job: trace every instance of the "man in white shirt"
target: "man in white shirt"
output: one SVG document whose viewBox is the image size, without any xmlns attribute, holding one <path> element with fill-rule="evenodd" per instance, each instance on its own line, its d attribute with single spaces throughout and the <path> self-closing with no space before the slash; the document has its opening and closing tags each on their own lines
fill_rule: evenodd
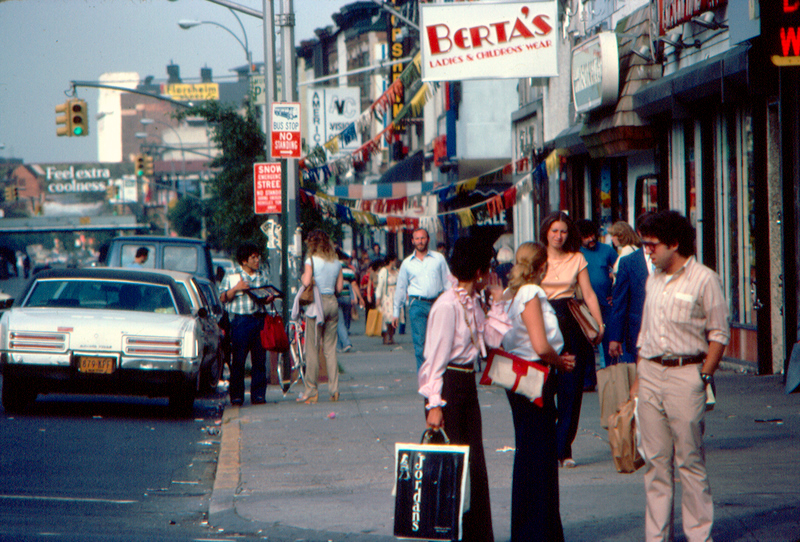
<svg viewBox="0 0 800 542">
<path fill-rule="evenodd" d="M 408 298 L 408 319 L 411 330 L 418 372 L 424 361 L 424 347 L 428 315 L 435 300 L 444 290 L 450 287 L 449 277 L 450 271 L 444 256 L 437 252 L 429 250 L 429 235 L 425 229 L 419 228 L 413 232 L 412 241 L 415 248 L 414 253 L 402 262 L 398 275 L 393 306 L 393 327 L 397 327 L 401 308 Z"/>
<path fill-rule="evenodd" d="M 706 386 L 713 386 L 713 377 L 729 339 L 728 306 L 723 294 L 720 277 L 713 270 L 695 261 L 695 231 L 688 219 L 674 211 L 662 211 L 645 219 L 641 225 L 642 244 L 657 270 L 647 281 L 642 324 L 637 343 L 638 351 L 637 380 L 631 391 L 632 396 L 638 395 L 638 419 L 641 436 L 641 449 L 645 462 L 644 476 L 646 493 L 645 538 L 646 542 L 665 542 L 672 540 L 675 480 L 676 471 L 680 479 L 682 494 L 681 502 L 683 529 L 688 542 L 707 542 L 712 540 L 713 504 L 706 468 L 703 440 Z"/>
</svg>

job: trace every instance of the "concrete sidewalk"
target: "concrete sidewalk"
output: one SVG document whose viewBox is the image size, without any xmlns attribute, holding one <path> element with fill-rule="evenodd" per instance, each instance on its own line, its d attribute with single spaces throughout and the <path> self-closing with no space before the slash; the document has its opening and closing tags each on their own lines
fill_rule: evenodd
<svg viewBox="0 0 800 542">
<path fill-rule="evenodd" d="M 320 386 L 320 404 L 307 405 L 294 401 L 301 390 L 293 388 L 285 398 L 276 386 L 269 386 L 266 406 L 225 407 L 220 458 L 209 513 L 209 524 L 227 534 L 239 533 L 277 540 L 392 540 L 394 499 L 392 494 L 395 442 L 418 442 L 425 427 L 422 398 L 417 394 L 416 376 L 410 334 L 396 336 L 397 346 L 383 346 L 379 338 L 363 336 L 363 321 L 354 322 L 353 352 L 339 355 L 341 400 L 330 404 L 326 384 Z M 800 394 L 784 396 L 781 377 L 758 377 L 726 369 L 717 374 L 718 404 L 706 419 L 707 462 L 716 508 L 715 541 L 797 542 L 800 535 Z M 578 468 L 559 470 L 562 519 L 568 541 L 639 541 L 643 538 L 644 500 L 642 473 L 618 474 L 613 466 L 606 431 L 600 427 L 597 393 L 587 393 L 584 399 L 579 432 L 573 448 Z M 479 387 L 495 535 L 498 542 L 510 539 L 510 498 L 514 440 L 512 419 L 505 394 L 501 389 Z M 679 526 L 677 540 L 684 540 Z"/>
</svg>

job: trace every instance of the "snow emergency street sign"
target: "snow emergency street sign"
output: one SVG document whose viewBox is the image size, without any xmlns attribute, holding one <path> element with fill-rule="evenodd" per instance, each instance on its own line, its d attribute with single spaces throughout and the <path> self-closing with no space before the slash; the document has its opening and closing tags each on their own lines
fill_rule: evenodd
<svg viewBox="0 0 800 542">
<path fill-rule="evenodd" d="M 280 163 L 254 163 L 254 200 L 255 214 L 279 214 L 282 212 L 281 191 L 281 175 L 282 171 Z"/>
<path fill-rule="evenodd" d="M 281 159 L 297 159 L 301 158 L 300 103 L 276 102 L 271 104 L 271 157 Z"/>
</svg>

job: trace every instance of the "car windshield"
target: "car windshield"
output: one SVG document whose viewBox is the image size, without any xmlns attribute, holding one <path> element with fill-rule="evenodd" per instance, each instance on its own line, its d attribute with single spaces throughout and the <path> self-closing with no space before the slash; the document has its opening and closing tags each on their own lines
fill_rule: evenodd
<svg viewBox="0 0 800 542">
<path fill-rule="evenodd" d="M 50 307 L 119 310 L 176 314 L 176 306 L 169 287 L 165 285 L 120 281 L 65 279 L 43 279 L 36 282 L 24 303 L 23 307 Z"/>
</svg>

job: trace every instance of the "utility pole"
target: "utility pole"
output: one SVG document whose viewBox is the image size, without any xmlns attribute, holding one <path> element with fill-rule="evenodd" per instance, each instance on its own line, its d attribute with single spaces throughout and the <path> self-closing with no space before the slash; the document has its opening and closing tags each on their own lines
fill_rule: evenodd
<svg viewBox="0 0 800 542">
<path fill-rule="evenodd" d="M 296 159 L 288 159 L 282 160 L 282 191 L 281 196 L 283 213 L 281 215 L 281 289 L 287 297 L 283 305 L 284 321 L 288 320 L 289 278 L 289 241 L 293 239 L 297 224 L 296 188 L 298 172 L 298 163 Z M 295 86 L 295 66 L 294 27 L 295 23 L 292 0 L 282 0 L 280 18 L 282 53 L 282 102 L 296 102 L 297 98 Z"/>
</svg>

